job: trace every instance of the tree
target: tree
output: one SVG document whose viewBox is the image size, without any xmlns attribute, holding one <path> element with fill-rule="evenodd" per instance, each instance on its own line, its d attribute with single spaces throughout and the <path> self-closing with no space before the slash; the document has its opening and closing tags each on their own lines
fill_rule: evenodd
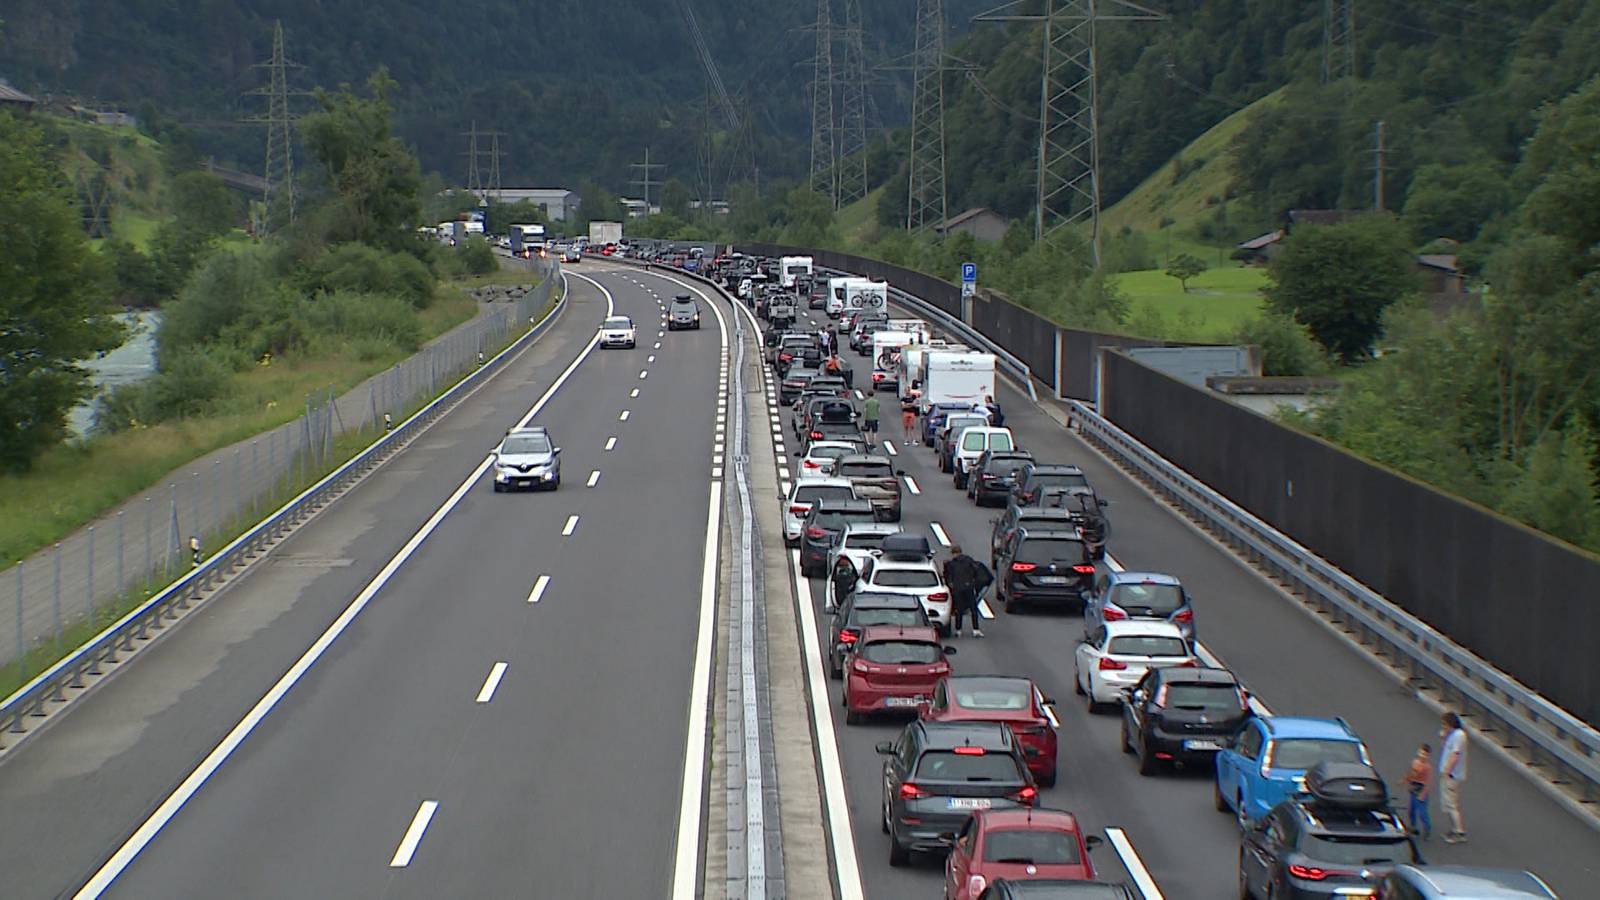
<svg viewBox="0 0 1600 900">
<path fill-rule="evenodd" d="M 4 265 L 0 265 L 0 469 L 23 470 L 65 434 L 66 413 L 90 393 L 89 374 L 77 363 L 118 345 L 122 332 L 107 298 L 105 265 L 91 250 L 78 222 L 76 197 L 59 167 L 49 159 L 40 131 L 0 111 L 0 223 L 0 245 L 6 248 Z"/>
<path fill-rule="evenodd" d="M 1270 305 L 1306 326 L 1324 348 L 1347 364 L 1368 356 L 1381 330 L 1383 311 L 1416 289 L 1417 281 L 1407 244 L 1396 222 L 1388 217 L 1368 216 L 1329 226 L 1300 226 L 1284 240 L 1281 253 L 1272 262 L 1266 294 Z"/>
<path fill-rule="evenodd" d="M 1191 254 L 1183 253 L 1172 259 L 1166 271 L 1167 275 L 1179 280 L 1183 292 L 1188 293 L 1187 281 L 1198 276 L 1207 270 L 1208 266 L 1203 260 Z"/>
<path fill-rule="evenodd" d="M 1470 164 L 1453 166 L 1435 164 L 1418 168 L 1406 196 L 1403 219 L 1414 240 L 1424 242 L 1442 237 L 1464 242 L 1473 240 L 1484 223 L 1505 209 L 1507 198 L 1506 179 L 1493 162 L 1479 161 Z"/>
<path fill-rule="evenodd" d="M 1241 344 L 1255 345 L 1261 349 L 1262 374 L 1268 376 L 1303 376 L 1323 374 L 1328 368 L 1327 355 L 1304 326 L 1284 314 L 1267 311 L 1241 324 L 1233 338 Z"/>
<path fill-rule="evenodd" d="M 419 191 L 421 179 L 418 162 L 391 129 L 389 95 L 397 85 L 381 67 L 367 81 L 368 98 L 358 97 L 347 84 L 334 93 L 318 89 L 316 96 L 320 109 L 301 118 L 297 125 L 310 153 L 321 165 L 333 194 L 325 224 L 330 241 L 357 241 L 375 246 L 398 247 L 411 240 L 410 232 L 420 213 Z"/>
<path fill-rule="evenodd" d="M 785 197 L 783 213 L 786 222 L 783 234 L 784 242 L 799 246 L 810 247 L 822 246 L 826 243 L 832 230 L 834 215 L 831 203 L 828 198 L 803 186 L 792 189 Z"/>
<path fill-rule="evenodd" d="M 690 188 L 680 179 L 674 177 L 669 179 L 663 184 L 660 196 L 660 204 L 662 212 L 670 214 L 685 220 L 689 214 L 689 205 L 692 198 Z"/>
</svg>

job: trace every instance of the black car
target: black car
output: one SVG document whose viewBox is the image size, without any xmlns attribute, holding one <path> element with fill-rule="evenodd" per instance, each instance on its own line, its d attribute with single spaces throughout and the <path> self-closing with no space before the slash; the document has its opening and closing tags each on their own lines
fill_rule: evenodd
<svg viewBox="0 0 1600 900">
<path fill-rule="evenodd" d="M 1086 546 L 1076 529 L 1064 530 L 1047 523 L 1043 527 L 1023 526 L 1014 531 L 999 555 L 996 568 L 996 596 L 1003 604 L 1007 612 L 1014 612 L 1024 605 L 1051 605 L 1082 613 L 1085 593 L 1091 588 L 1095 569 Z"/>
<path fill-rule="evenodd" d="M 1020 505 L 1034 505 L 1038 503 L 1044 489 L 1056 487 L 1067 488 L 1090 488 L 1088 480 L 1080 467 L 1075 465 L 1035 463 L 1024 468 L 1018 475 L 1013 493 Z"/>
<path fill-rule="evenodd" d="M 883 767 L 882 829 L 890 836 L 890 865 L 908 865 L 912 852 L 947 852 L 957 832 L 975 809 L 1032 807 L 1038 794 L 1019 745 L 1009 728 L 1001 723 L 915 721 L 907 726 L 897 741 L 877 743 L 877 751 L 886 757 Z"/>
<path fill-rule="evenodd" d="M 830 551 L 846 524 L 877 522 L 873 504 L 867 500 L 822 500 L 812 505 L 803 523 L 800 544 L 800 572 L 805 577 L 821 577 L 827 574 Z"/>
<path fill-rule="evenodd" d="M 682 294 L 674 297 L 668 307 L 667 330 L 691 329 L 698 330 L 701 324 L 699 307 L 688 294 Z"/>
<path fill-rule="evenodd" d="M 1070 531 L 1077 527 L 1079 518 L 1068 510 L 1022 506 L 1011 503 L 1002 515 L 992 520 L 990 570 L 998 570 L 1000 554 L 1010 540 L 1013 533 L 1020 527 L 1031 525 L 1037 529 Z"/>
<path fill-rule="evenodd" d="M 1054 880 L 1037 880 L 1015 881 L 1004 879 L 997 879 L 986 888 L 977 900 L 1134 900 L 1135 894 L 1126 886 L 1118 883 Z"/>
<path fill-rule="evenodd" d="M 1384 782 L 1370 766 L 1352 763 L 1321 763 L 1305 773 L 1306 792 L 1283 801 L 1247 829 L 1242 837 L 1239 864 L 1239 893 L 1241 897 L 1304 898 L 1335 898 L 1374 888 L 1397 865 L 1422 863 L 1416 844 L 1396 814 L 1388 810 Z"/>
<path fill-rule="evenodd" d="M 1248 695 L 1231 671 L 1218 668 L 1151 668 L 1122 700 L 1121 750 L 1137 756 L 1140 775 L 1152 775 L 1162 762 L 1213 766 L 1216 753 L 1250 715 Z"/>
<path fill-rule="evenodd" d="M 968 480 L 967 495 L 980 507 L 998 500 L 1002 505 L 1007 501 L 1019 471 L 1024 465 L 1033 461 L 1032 453 L 1022 450 L 1001 451 L 986 450 L 979 457 Z"/>
<path fill-rule="evenodd" d="M 830 628 L 830 640 L 828 650 L 829 675 L 836 680 L 842 678 L 845 657 L 864 627 L 879 625 L 921 626 L 926 627 L 931 624 L 918 598 L 910 595 L 867 591 L 847 594 L 835 609 Z"/>
</svg>

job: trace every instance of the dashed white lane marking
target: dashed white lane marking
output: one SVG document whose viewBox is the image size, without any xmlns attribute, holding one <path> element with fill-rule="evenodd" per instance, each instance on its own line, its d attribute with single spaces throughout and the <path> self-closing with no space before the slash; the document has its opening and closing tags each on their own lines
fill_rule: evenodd
<svg viewBox="0 0 1600 900">
<path fill-rule="evenodd" d="M 390 868 L 402 868 L 409 865 L 421 840 L 439 805 L 437 801 L 427 800 L 422 802 L 389 864 Z"/>
<path fill-rule="evenodd" d="M 661 342 L 658 341 L 654 343 L 653 349 L 659 350 L 661 346 Z M 652 359 L 653 362 L 653 356 Z"/>
<path fill-rule="evenodd" d="M 638 377 L 641 379 L 647 378 L 648 370 L 641 370 Z"/>
<path fill-rule="evenodd" d="M 722 443 L 715 443 L 714 446 L 714 453 L 723 453 L 725 445 Z"/>
<path fill-rule="evenodd" d="M 630 393 L 630 398 L 637 398 L 640 394 L 640 388 L 634 388 Z"/>
<path fill-rule="evenodd" d="M 615 447 L 617 443 L 617 438 L 614 436 L 608 438 L 607 442 L 604 447 L 604 451 L 612 451 Z"/>
<path fill-rule="evenodd" d="M 527 599 L 527 603 L 534 604 L 539 603 L 548 587 L 552 578 L 547 574 L 542 574 L 537 579 Z"/>
<path fill-rule="evenodd" d="M 655 361 L 656 357 L 652 354 L 647 357 L 647 362 L 652 363 Z"/>
<path fill-rule="evenodd" d="M 980 617 L 984 619 L 994 619 L 995 615 L 992 609 L 988 604 L 986 599 L 980 598 L 977 605 L 977 610 Z"/>
<path fill-rule="evenodd" d="M 724 424 L 726 420 L 726 415 L 721 413 L 716 416 L 716 420 L 718 424 Z"/>
<path fill-rule="evenodd" d="M 490 702 L 509 664 L 504 661 L 495 663 L 491 669 L 476 698 L 475 702 L 481 704 Z"/>
<path fill-rule="evenodd" d="M 619 420 L 624 422 L 628 420 L 631 414 L 629 410 L 624 409 L 620 412 L 619 416 Z"/>
<path fill-rule="evenodd" d="M 790 481 L 784 480 L 780 482 L 780 488 L 783 495 L 787 496 L 790 491 L 792 486 Z"/>
<path fill-rule="evenodd" d="M 787 466 L 779 465 L 779 471 L 780 479 L 786 482 L 792 477 L 789 469 Z M 785 493 L 787 493 L 787 489 L 785 489 Z"/>
<path fill-rule="evenodd" d="M 1164 896 L 1147 870 L 1124 831 L 1117 827 L 1107 827 L 1105 831 L 1109 841 L 1136 884 L 1144 900 L 1164 900 Z"/>
<path fill-rule="evenodd" d="M 600 478 L 600 470 L 592 470 L 585 486 L 592 488 L 597 484 Z"/>
<path fill-rule="evenodd" d="M 657 337 L 659 338 L 664 337 L 665 331 L 663 330 L 659 330 L 658 333 Z"/>
<path fill-rule="evenodd" d="M 855 398 L 858 400 L 864 400 L 864 396 L 863 392 L 859 389 L 855 389 L 854 392 Z"/>
<path fill-rule="evenodd" d="M 723 474 L 723 469 L 720 467 L 713 467 L 712 472 L 712 478 L 721 478 Z"/>
<path fill-rule="evenodd" d="M 898 453 L 891 441 L 886 440 L 881 442 L 886 453 L 890 456 L 897 456 Z"/>
<path fill-rule="evenodd" d="M 907 488 L 913 496 L 920 495 L 921 491 L 920 487 L 912 476 L 908 475 L 903 475 L 903 479 Z"/>
<path fill-rule="evenodd" d="M 562 536 L 570 536 L 574 533 L 579 521 L 579 516 L 573 513 L 567 520 L 562 532 Z"/>
<path fill-rule="evenodd" d="M 929 527 L 941 545 L 945 547 L 950 547 L 951 543 L 947 534 L 939 522 L 930 522 Z"/>
</svg>

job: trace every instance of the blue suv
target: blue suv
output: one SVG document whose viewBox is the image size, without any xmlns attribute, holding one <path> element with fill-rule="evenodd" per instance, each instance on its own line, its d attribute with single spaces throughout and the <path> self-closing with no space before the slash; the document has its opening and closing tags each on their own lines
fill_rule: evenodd
<svg viewBox="0 0 1600 900">
<path fill-rule="evenodd" d="M 1274 806 L 1303 790 L 1305 771 L 1322 762 L 1372 764 L 1365 744 L 1343 718 L 1333 719 L 1272 716 L 1251 718 L 1217 755 L 1213 803 L 1220 812 L 1233 812 L 1243 828 L 1265 816 Z"/>
<path fill-rule="evenodd" d="M 1085 599 L 1085 635 L 1090 634 L 1104 622 L 1132 619 L 1166 621 L 1177 626 L 1186 641 L 1193 645 L 1196 639 L 1192 601 L 1179 579 L 1167 574 L 1132 572 L 1107 572 L 1097 575 L 1092 589 Z"/>
</svg>

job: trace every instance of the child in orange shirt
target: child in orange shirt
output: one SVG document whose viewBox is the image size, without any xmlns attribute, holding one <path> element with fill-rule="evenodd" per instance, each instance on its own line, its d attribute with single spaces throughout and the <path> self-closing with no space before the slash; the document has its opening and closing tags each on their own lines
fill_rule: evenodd
<svg viewBox="0 0 1600 900">
<path fill-rule="evenodd" d="M 1431 789 L 1433 774 L 1430 758 L 1432 749 L 1428 743 L 1422 743 L 1403 778 L 1409 794 L 1408 825 L 1413 833 L 1425 840 L 1431 835 L 1431 824 L 1428 800 Z"/>
</svg>

